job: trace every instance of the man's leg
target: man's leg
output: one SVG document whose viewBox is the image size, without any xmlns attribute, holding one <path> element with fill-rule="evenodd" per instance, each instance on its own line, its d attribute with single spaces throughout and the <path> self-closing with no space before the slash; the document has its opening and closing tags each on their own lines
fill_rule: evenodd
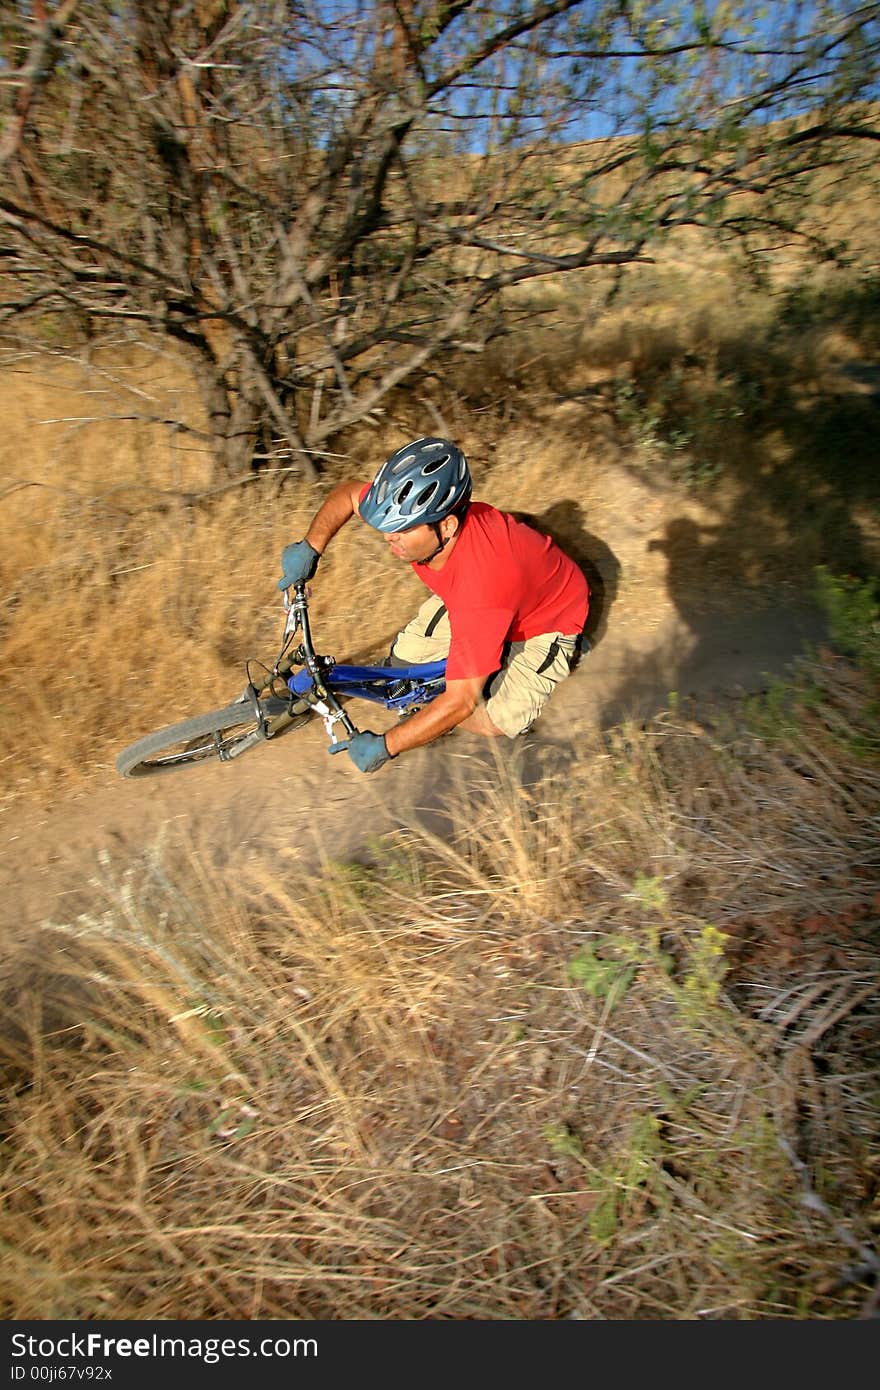
<svg viewBox="0 0 880 1390">
<path fill-rule="evenodd" d="M 472 731 L 491 736 L 503 735 L 514 738 L 529 731 L 555 689 L 569 675 L 576 648 L 576 637 L 554 632 L 512 644 L 503 668 L 489 683 L 486 701 L 470 718 L 482 717 Z M 462 724 L 462 728 L 470 728 L 470 720 Z"/>
<path fill-rule="evenodd" d="M 546 634 L 511 646 L 503 667 L 488 683 L 486 697 L 458 728 L 484 737 L 515 737 L 529 730 L 557 685 L 570 674 L 570 662 L 574 657 L 577 637 L 558 634 Z M 391 654 L 395 664 L 411 664 L 441 660 L 448 656 L 451 632 L 445 607 L 435 595 L 423 603 L 414 617 L 399 634 L 393 645 Z"/>
<path fill-rule="evenodd" d="M 451 630 L 445 606 L 439 598 L 432 596 L 424 601 L 413 618 L 399 633 L 392 647 L 390 655 L 393 665 L 419 664 L 445 660 L 448 656 L 451 639 Z"/>
<path fill-rule="evenodd" d="M 468 718 L 460 723 L 456 728 L 469 732 L 488 737 L 503 737 L 505 732 L 494 724 L 487 711 L 486 703 L 481 703 Z"/>
</svg>

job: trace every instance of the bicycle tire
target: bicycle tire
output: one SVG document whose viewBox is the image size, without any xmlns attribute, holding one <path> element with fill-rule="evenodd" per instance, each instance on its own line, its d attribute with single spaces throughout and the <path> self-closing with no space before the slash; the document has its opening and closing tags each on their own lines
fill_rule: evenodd
<svg viewBox="0 0 880 1390">
<path fill-rule="evenodd" d="M 290 702 L 270 695 L 258 701 L 267 725 L 265 737 L 250 700 L 241 698 L 221 710 L 212 711 L 168 726 L 143 737 L 121 751 L 116 758 L 116 770 L 124 777 L 139 777 L 165 773 L 213 759 L 229 761 L 261 743 L 306 722 L 313 715 L 310 707 L 303 701 Z"/>
</svg>

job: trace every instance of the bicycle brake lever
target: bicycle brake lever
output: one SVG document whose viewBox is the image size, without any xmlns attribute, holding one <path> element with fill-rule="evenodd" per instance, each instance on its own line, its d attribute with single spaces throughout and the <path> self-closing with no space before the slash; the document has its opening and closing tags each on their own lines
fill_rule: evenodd
<svg viewBox="0 0 880 1390">
<path fill-rule="evenodd" d="M 330 752 L 336 751 L 340 744 L 347 745 L 350 738 L 359 731 L 341 708 L 334 710 L 323 700 L 319 699 L 314 702 L 312 707 L 320 716 L 326 732 L 330 741 Z M 345 733 L 342 738 L 337 736 L 335 726 L 340 723 L 344 726 Z"/>
</svg>

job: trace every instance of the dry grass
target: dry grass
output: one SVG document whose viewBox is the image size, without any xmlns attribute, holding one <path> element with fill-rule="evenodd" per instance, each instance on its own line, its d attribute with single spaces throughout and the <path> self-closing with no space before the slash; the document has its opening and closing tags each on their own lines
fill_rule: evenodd
<svg viewBox="0 0 880 1390">
<path fill-rule="evenodd" d="M 328 843 L 314 871 L 267 850 L 224 879 L 214 869 L 215 844 L 166 836 L 135 860 L 104 855 L 86 910 L 19 933 L 0 961 L 4 1003 L 0 1310 L 7 1319 L 407 1319 L 856 1318 L 877 1310 L 877 837 L 876 691 L 847 663 L 825 652 L 801 673 L 799 689 L 725 723 L 693 723 L 682 711 L 610 731 L 572 763 L 551 747 L 504 750 L 486 764 L 449 755 L 443 806 L 366 845 L 357 862 L 337 862 Z M 88 371 L 57 357 L 2 375 L 5 546 L 0 558 L 5 679 L 0 736 L 7 799 L 45 801 L 106 772 L 121 740 L 225 700 L 240 685 L 245 658 L 273 656 L 278 636 L 277 555 L 315 509 L 314 493 L 264 477 L 205 505 L 190 499 L 210 482 L 205 455 L 156 423 L 123 434 L 113 419 L 138 392 L 157 416 L 196 411 L 178 361 L 115 357 Z M 387 448 L 442 418 L 473 459 L 479 492 L 510 508 L 551 512 L 575 497 L 628 566 L 616 615 L 662 601 L 639 532 L 611 490 L 612 463 L 634 469 L 646 508 L 671 497 L 671 518 L 690 506 L 640 419 L 622 420 L 607 383 L 638 368 L 649 389 L 684 353 L 693 382 L 721 386 L 747 363 L 748 325 L 725 341 L 726 290 L 648 319 L 633 294 L 614 323 L 520 344 L 449 400 L 397 402 L 381 428 L 352 434 L 335 471 L 364 477 Z M 774 398 L 776 444 L 763 418 L 749 443 L 724 423 L 733 476 L 711 501 L 720 541 L 700 553 L 707 571 L 795 578 L 824 554 L 828 531 L 799 533 L 792 488 L 825 519 L 844 501 L 868 550 L 867 500 L 809 472 L 824 359 L 851 357 L 859 334 L 805 348 L 798 368 L 813 394 Z M 323 643 L 341 656 L 381 651 L 419 591 L 417 580 L 386 562 L 380 544 L 350 527 L 325 561 L 316 606 Z M 22 740 L 22 710 L 41 737 Z"/>
<path fill-rule="evenodd" d="M 458 393 L 393 401 L 383 425 L 351 432 L 327 477 L 371 475 L 377 460 L 407 436 L 441 427 L 461 441 L 473 462 L 477 491 L 505 507 L 535 512 L 582 505 L 591 531 L 625 524 L 610 488 L 609 471 L 624 468 L 664 505 L 688 508 L 681 484 L 713 482 L 715 494 L 703 493 L 717 541 L 700 552 L 700 565 L 760 585 L 769 578 L 804 583 L 816 562 L 857 569 L 880 562 L 873 483 L 875 396 L 841 396 L 831 377 L 874 350 L 876 283 L 847 280 L 825 311 L 818 292 L 811 306 L 754 293 L 696 243 L 691 251 L 629 276 L 614 314 L 598 316 L 597 290 L 587 281 L 560 303 L 552 330 L 514 335 L 463 380 Z M 0 705 L 0 756 L 9 791 L 44 797 L 108 767 L 122 739 L 227 700 L 240 687 L 247 658 L 272 659 L 280 627 L 275 575 L 280 546 L 302 531 L 318 500 L 314 489 L 270 471 L 205 502 L 214 480 L 200 429 L 204 424 L 183 361 L 164 352 L 116 348 L 93 352 L 89 363 L 7 346 L 0 381 L 0 402 L 6 426 L 0 445 L 4 546 L 0 558 L 5 695 Z M 384 558 L 382 544 L 354 528 L 341 534 L 322 569 L 321 633 L 340 657 L 382 651 L 418 594 L 419 582 Z M 644 558 L 622 554 L 628 586 L 639 587 Z M 41 739 L 22 742 L 22 711 L 30 710 Z M 193 434 L 160 423 L 175 418 L 186 420 Z"/>
<path fill-rule="evenodd" d="M 525 783 L 518 757 L 502 758 L 450 788 L 442 834 L 415 824 L 375 843 L 366 863 L 327 863 L 317 878 L 261 860 L 235 888 L 207 872 L 200 847 L 168 843 L 127 867 L 105 861 L 91 914 L 47 924 L 5 961 L 4 1063 L 7 1069 L 1 1303 L 6 1318 L 205 1318 L 456 1319 L 856 1317 L 870 1304 L 876 1212 L 876 842 L 877 768 L 849 751 L 861 727 L 864 691 L 849 668 L 816 667 L 810 677 L 821 690 L 796 747 L 704 728 L 669 715 L 645 729 L 622 729 L 578 766 Z M 479 829 L 472 824 L 475 798 L 486 808 Z"/>
<path fill-rule="evenodd" d="M 274 585 L 281 546 L 303 530 L 316 505 L 315 491 L 291 481 L 280 494 L 272 473 L 200 502 L 214 481 L 205 448 L 159 424 L 116 424 L 126 410 L 145 409 L 165 419 L 179 412 L 198 428 L 199 416 L 181 360 L 115 353 L 111 369 L 42 355 L 37 368 L 31 355 L 1 377 L 0 402 L 8 429 L 0 446 L 5 542 L 0 560 L 5 693 L 0 710 L 0 750 L 9 792 L 48 796 L 109 764 L 111 750 L 151 727 L 227 702 L 243 682 L 245 660 L 274 657 L 280 634 L 280 600 Z M 369 597 L 376 574 L 365 575 L 352 536 L 342 535 L 325 569 L 329 592 L 346 596 L 321 623 L 328 641 L 339 642 L 362 609 L 363 641 L 378 642 L 391 635 L 387 610 L 371 615 Z M 407 584 L 388 570 L 389 602 Z M 376 453 L 367 462 L 351 460 L 352 471 L 370 474 Z M 23 740 L 23 718 L 41 735 Z"/>
</svg>

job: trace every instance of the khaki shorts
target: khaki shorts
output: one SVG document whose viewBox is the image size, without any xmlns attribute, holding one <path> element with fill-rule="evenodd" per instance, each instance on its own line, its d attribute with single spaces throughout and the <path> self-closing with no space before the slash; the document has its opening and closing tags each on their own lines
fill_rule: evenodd
<svg viewBox="0 0 880 1390">
<path fill-rule="evenodd" d="M 501 732 L 511 738 L 527 732 L 538 717 L 552 692 L 569 674 L 577 652 L 579 635 L 550 632 L 519 642 L 508 643 L 500 670 L 488 679 L 483 694 L 487 715 Z M 392 648 L 394 660 L 412 664 L 444 660 L 448 655 L 451 639 L 451 629 L 444 605 L 435 595 L 422 604 L 415 616 L 399 634 Z"/>
</svg>

